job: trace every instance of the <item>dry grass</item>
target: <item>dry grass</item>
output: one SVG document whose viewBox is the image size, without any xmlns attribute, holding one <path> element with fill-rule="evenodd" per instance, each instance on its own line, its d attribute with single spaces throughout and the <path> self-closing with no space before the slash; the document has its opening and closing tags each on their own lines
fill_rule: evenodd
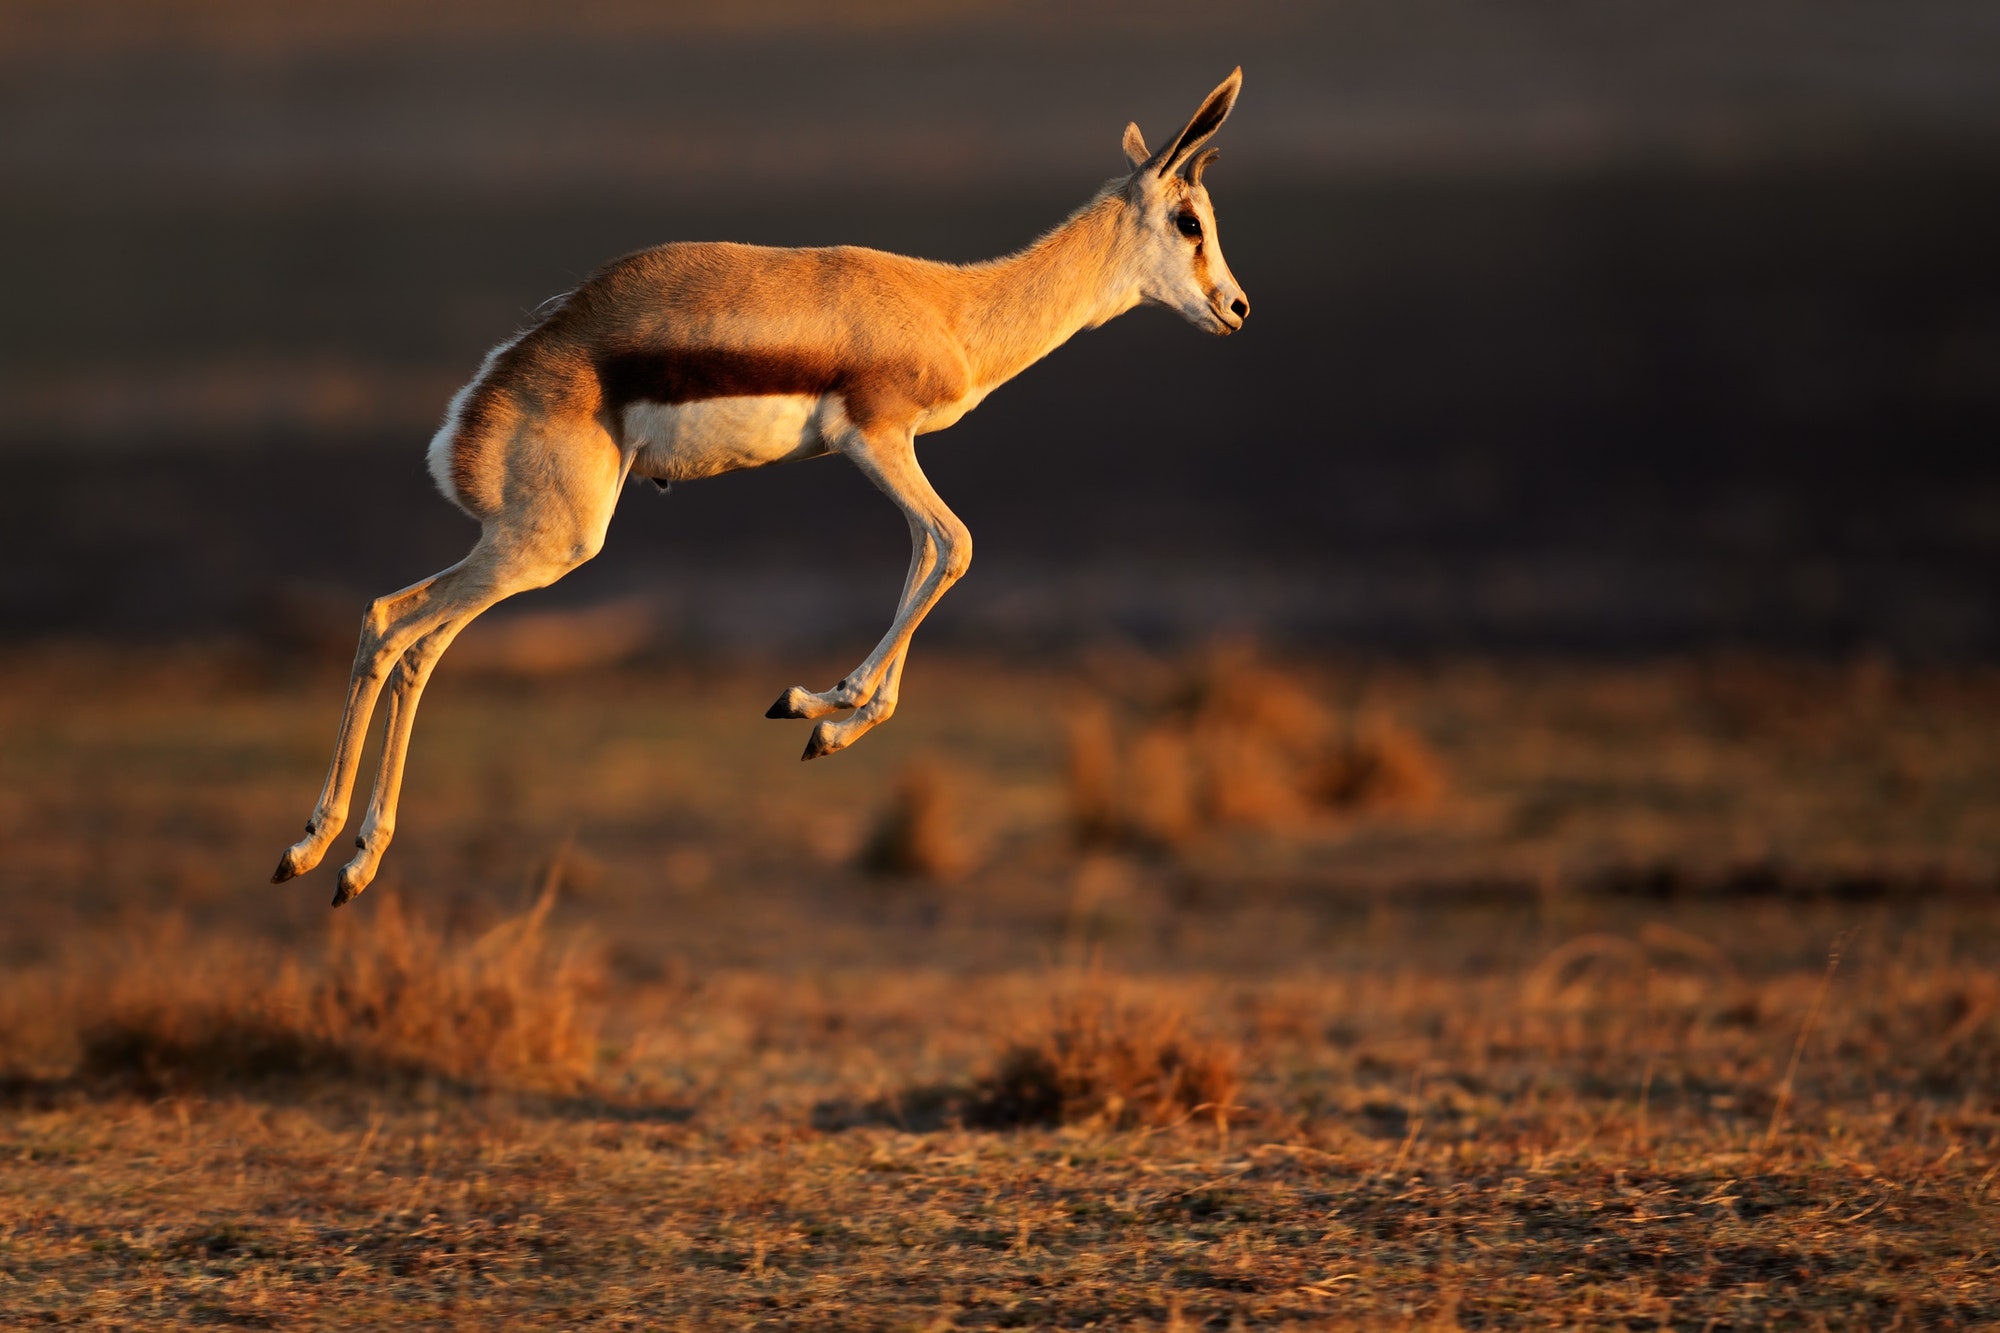
<svg viewBox="0 0 2000 1333">
<path fill-rule="evenodd" d="M 1407 729 L 1386 716 L 1356 720 L 1308 779 L 1308 789 L 1326 805 L 1343 811 L 1422 810 L 1435 805 L 1447 788 L 1439 761 L 1427 745 Z"/>
<path fill-rule="evenodd" d="M 19 1319 L 94 1326 L 433 1327 L 1029 1327 L 1537 1327 L 1982 1327 L 1999 1318 L 2000 975 L 1949 950 L 1937 925 L 1876 917 L 1823 997 L 1820 967 L 1763 968 L 1739 948 L 1740 973 L 1688 966 L 1674 984 L 1628 987 L 1621 964 L 1577 981 L 1580 958 L 1630 956 L 1599 941 L 1514 972 L 1399 970 L 1331 978 L 1126 978 L 1050 1008 L 1046 974 L 966 978 L 894 968 L 833 979 L 716 972 L 699 985 L 621 992 L 626 1018 L 644 1038 L 635 1087 L 616 1103 L 344 1092 L 340 1083 L 245 1084 L 162 1100 L 118 1095 L 19 1103 L 7 1113 L 9 1171 L 0 1177 L 0 1280 Z M 868 1097 L 973 1076 L 974 1087 L 996 1044 L 1025 1029 L 1030 1053 L 1083 1088 L 1068 1123 L 990 1128 L 818 1116 L 825 1095 Z M 1203 1016 L 1241 1058 L 1241 1101 L 1258 1109 L 1221 1136 L 1200 1115 L 1165 1131 L 1104 1090 L 1161 1087 L 1175 1008 Z M 1687 941 L 1626 937 L 1646 957 L 1686 957 Z M 1788 1086 L 1791 1108 L 1773 1136 L 1773 1104 Z"/>
<path fill-rule="evenodd" d="M 1436 802 L 1447 788 L 1440 760 L 1419 737 L 1389 716 L 1331 709 L 1311 679 L 1261 664 L 1240 650 L 1217 650 L 1173 671 L 1164 685 L 1119 702 L 1100 693 L 1074 708 L 1067 723 L 1069 803 L 1073 830 L 1081 844 L 1183 848 L 1206 832 L 1225 828 L 1288 829 L 1333 815 L 1424 810 Z"/>
<path fill-rule="evenodd" d="M 277 1078 L 363 1080 L 439 1078 L 463 1085 L 574 1089 L 589 1079 L 598 1054 L 592 994 L 602 980 L 585 954 L 551 944 L 545 922 L 556 897 L 551 887 L 532 908 L 470 938 L 456 938 L 410 914 L 389 895 L 369 919 L 337 918 L 322 956 L 313 960 L 232 938 L 195 936 L 178 920 L 157 921 L 80 945 L 62 970 L 23 977 L 11 987 L 8 1037 L 15 1077 L 119 1083 L 150 1095 L 236 1087 Z"/>
<path fill-rule="evenodd" d="M 1290 667 L 1282 675 L 1329 706 L 1315 744 L 1218 761 L 1217 734 L 1275 734 L 1278 721 L 1185 693 L 1185 672 L 1136 673 L 1109 712 L 1112 820 L 1127 821 L 1132 750 L 1153 723 L 1195 831 L 1165 857 L 1118 838 L 1078 858 L 1058 724 L 1046 709 L 992 705 L 1079 692 L 1082 676 L 934 662 L 894 725 L 831 764 L 800 765 L 761 716 L 775 671 L 621 675 L 433 686 L 389 874 L 342 914 L 261 880 L 318 774 L 339 680 L 294 681 L 193 652 L 135 664 L 85 656 L 0 661 L 0 818 L 11 874 L 0 917 L 0 1243 L 0 1324 L 139 1328 L 826 1328 L 1989 1327 L 2000 1321 L 2000 825 L 2000 680 L 1734 663 L 1619 669 Z M 1299 820 L 1214 824 L 1213 762 L 1305 779 L 1377 718 L 1398 718 L 1450 780 L 1423 806 L 1332 809 L 1308 791 Z M 950 754 L 981 851 L 949 893 L 887 893 L 855 868 L 873 811 L 915 754 Z M 540 863 L 561 891 L 495 929 L 478 924 Z M 578 926 L 610 941 L 603 968 L 559 945 Z M 1000 1090 L 1034 1112 L 976 1120 Z"/>
<path fill-rule="evenodd" d="M 892 788 L 889 804 L 863 848 L 859 862 L 863 869 L 875 874 L 917 878 L 943 882 L 963 876 L 971 863 L 972 855 L 959 806 L 959 796 L 951 775 L 936 759 L 926 756 L 908 763 Z"/>
<path fill-rule="evenodd" d="M 1240 1053 L 1228 1044 L 1195 1033 L 1179 1010 L 1125 1000 L 1098 985 L 1078 989 L 1055 999 L 1042 1029 L 1009 1045 L 994 1071 L 977 1081 L 964 1111 L 967 1124 L 990 1128 L 1073 1124 L 1117 1129 L 1174 1127 L 1200 1118 L 1225 1130 L 1241 1087 Z"/>
</svg>

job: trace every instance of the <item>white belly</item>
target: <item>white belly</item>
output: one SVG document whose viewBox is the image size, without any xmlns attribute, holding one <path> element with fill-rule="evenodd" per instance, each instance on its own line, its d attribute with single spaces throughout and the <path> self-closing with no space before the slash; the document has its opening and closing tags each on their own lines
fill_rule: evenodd
<svg viewBox="0 0 2000 1333">
<path fill-rule="evenodd" d="M 825 453 L 827 448 L 821 426 L 820 397 L 810 395 L 771 395 L 719 398 L 674 405 L 637 401 L 625 408 L 623 424 L 627 447 L 637 450 L 632 470 L 636 475 L 668 481 L 691 480 Z"/>
</svg>

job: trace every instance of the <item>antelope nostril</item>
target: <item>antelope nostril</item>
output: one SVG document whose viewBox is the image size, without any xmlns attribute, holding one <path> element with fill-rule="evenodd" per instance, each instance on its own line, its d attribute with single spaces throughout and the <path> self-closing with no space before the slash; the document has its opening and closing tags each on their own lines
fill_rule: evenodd
<svg viewBox="0 0 2000 1333">
<path fill-rule="evenodd" d="M 1231 304 L 1231 310 L 1239 320 L 1246 319 L 1249 309 L 1249 305 L 1246 298 L 1238 297 Z"/>
</svg>

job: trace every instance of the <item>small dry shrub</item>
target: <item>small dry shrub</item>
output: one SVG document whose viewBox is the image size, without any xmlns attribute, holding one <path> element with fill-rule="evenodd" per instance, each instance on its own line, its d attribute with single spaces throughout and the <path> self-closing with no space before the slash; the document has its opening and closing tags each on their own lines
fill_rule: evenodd
<svg viewBox="0 0 2000 1333">
<path fill-rule="evenodd" d="M 1377 717 L 1355 725 L 1334 747 L 1308 779 L 1312 793 L 1327 806 L 1349 810 L 1424 809 L 1435 803 L 1445 788 L 1441 766 L 1429 748 L 1416 736 L 1389 719 Z"/>
<path fill-rule="evenodd" d="M 1282 828 L 1332 812 L 1357 813 L 1424 809 L 1446 788 L 1441 764 L 1419 738 L 1384 716 L 1339 719 L 1307 682 L 1252 660 L 1241 651 L 1221 651 L 1195 663 L 1149 700 L 1131 701 L 1120 711 L 1104 698 L 1089 699 L 1070 717 L 1068 776 L 1073 831 L 1085 846 L 1125 842 L 1177 848 L 1207 830 L 1228 826 Z"/>
<path fill-rule="evenodd" d="M 1204 824 L 1197 759 L 1191 737 L 1179 725 L 1155 724 L 1142 729 L 1131 741 L 1124 757 L 1123 820 L 1112 826 L 1140 842 L 1176 847 L 1193 836 Z"/>
<path fill-rule="evenodd" d="M 1162 1127 L 1199 1119 L 1226 1127 L 1241 1084 L 1239 1053 L 1234 1047 L 1192 1031 L 1179 1011 L 1119 999 L 1093 988 L 1055 999 L 1045 1029 L 1009 1044 L 992 1073 L 977 1081 L 965 1105 L 966 1123 L 986 1128 L 1087 1123 L 1108 1128 Z"/>
<path fill-rule="evenodd" d="M 239 941 L 195 940 L 177 925 L 122 939 L 101 952 L 87 982 L 67 986 L 79 1073 L 90 1079 L 128 1082 L 148 1090 L 224 1086 L 275 1077 L 441 1077 L 470 1085 L 572 1089 L 588 1079 L 597 1047 L 589 1000 L 597 983 L 596 971 L 577 951 L 554 948 L 545 929 L 555 894 L 545 892 L 535 906 L 471 938 L 454 938 L 412 916 L 391 896 L 368 917 L 352 914 L 336 918 L 324 957 L 311 964 Z"/>
<path fill-rule="evenodd" d="M 946 881 L 959 877 L 969 868 L 972 859 L 959 808 L 956 787 L 942 766 L 932 759 L 918 759 L 905 768 L 893 791 L 891 801 L 876 829 L 861 851 L 861 867 L 876 874 Z"/>
<path fill-rule="evenodd" d="M 465 941 L 454 941 L 400 909 L 394 898 L 384 903 L 372 923 L 356 922 L 337 933 L 315 1001 L 321 1030 L 351 1049 L 373 1051 L 384 1064 L 416 1066 L 463 1080 L 573 1086 L 587 1078 L 596 1051 L 596 1030 L 590 1011 L 602 981 L 595 960 L 575 948 L 556 948 L 545 925 L 557 895 L 551 886 L 532 907 Z"/>
<path fill-rule="evenodd" d="M 1095 844 L 1116 840 L 1121 831 L 1122 819 L 1119 783 L 1119 738 L 1110 709 L 1103 701 L 1092 699 L 1072 710 L 1065 720 L 1066 742 L 1066 775 L 1073 828 L 1080 842 Z"/>
</svg>

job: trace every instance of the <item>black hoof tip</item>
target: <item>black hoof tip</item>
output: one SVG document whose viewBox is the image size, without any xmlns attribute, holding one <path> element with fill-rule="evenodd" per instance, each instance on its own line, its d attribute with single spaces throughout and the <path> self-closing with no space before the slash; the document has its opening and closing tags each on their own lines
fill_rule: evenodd
<svg viewBox="0 0 2000 1333">
<path fill-rule="evenodd" d="M 803 703 L 797 701 L 809 696 L 802 687 L 792 687 L 782 694 L 764 715 L 771 719 L 800 719 L 808 716 Z"/>
<path fill-rule="evenodd" d="M 354 864 L 344 865 L 337 879 L 337 884 L 330 906 L 337 908 L 359 896 L 367 887 L 372 875 L 364 877 L 358 873 Z"/>
<path fill-rule="evenodd" d="M 295 877 L 297 872 L 293 869 L 289 852 L 281 857 L 280 861 L 270 878 L 270 883 L 275 884 L 284 883 Z"/>
</svg>

